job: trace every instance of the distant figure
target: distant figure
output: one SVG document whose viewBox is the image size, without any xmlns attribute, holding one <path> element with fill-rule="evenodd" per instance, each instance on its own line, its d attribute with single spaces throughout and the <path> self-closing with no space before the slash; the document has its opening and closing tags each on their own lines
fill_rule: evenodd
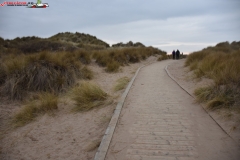
<svg viewBox="0 0 240 160">
<path fill-rule="evenodd" d="M 175 56 L 176 54 L 174 49 L 172 53 L 173 59 L 175 59 Z"/>
<path fill-rule="evenodd" d="M 181 57 L 182 59 L 183 57 L 183 51 Z"/>
<path fill-rule="evenodd" d="M 180 55 L 180 52 L 177 48 L 176 55 L 176 59 L 179 59 Z"/>
</svg>

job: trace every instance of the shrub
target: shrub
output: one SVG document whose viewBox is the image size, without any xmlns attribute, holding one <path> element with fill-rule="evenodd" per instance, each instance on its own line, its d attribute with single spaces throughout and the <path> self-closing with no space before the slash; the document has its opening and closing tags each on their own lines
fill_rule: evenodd
<svg viewBox="0 0 240 160">
<path fill-rule="evenodd" d="M 79 85 L 74 87 L 71 91 L 71 97 L 72 99 L 75 103 L 75 108 L 72 110 L 77 111 L 86 111 L 98 106 L 102 105 L 107 98 L 107 93 L 104 92 L 100 87 L 95 84 L 88 82 L 81 82 Z"/>
<path fill-rule="evenodd" d="M 43 93 L 39 93 L 34 96 L 34 97 L 27 101 L 26 101 L 24 105 L 18 113 L 14 116 L 13 121 L 13 122 L 15 126 L 21 126 L 26 124 L 30 122 L 35 119 L 38 115 L 53 111 L 57 109 L 58 108 L 57 103 L 58 99 L 56 95 L 50 93 L 44 92 Z"/>
</svg>

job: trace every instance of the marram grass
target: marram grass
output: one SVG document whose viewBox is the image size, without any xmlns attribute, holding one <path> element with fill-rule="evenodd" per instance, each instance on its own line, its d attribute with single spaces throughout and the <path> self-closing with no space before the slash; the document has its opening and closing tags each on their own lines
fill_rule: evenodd
<svg viewBox="0 0 240 160">
<path fill-rule="evenodd" d="M 71 98 L 74 102 L 75 104 L 74 111 L 87 111 L 94 108 L 104 104 L 104 103 L 108 96 L 99 86 L 93 83 L 84 81 L 79 84 L 79 85 L 74 87 L 71 91 Z"/>
<path fill-rule="evenodd" d="M 48 113 L 46 112 L 51 112 L 57 109 L 58 107 L 58 97 L 51 93 L 43 92 L 35 95 L 34 97 L 27 101 L 25 103 L 20 110 L 14 117 L 12 123 L 16 126 L 22 126 L 34 120 L 38 115 Z"/>
</svg>

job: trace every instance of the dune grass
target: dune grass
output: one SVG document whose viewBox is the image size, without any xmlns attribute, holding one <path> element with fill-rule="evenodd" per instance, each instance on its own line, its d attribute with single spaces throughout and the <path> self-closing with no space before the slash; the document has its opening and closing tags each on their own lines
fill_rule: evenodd
<svg viewBox="0 0 240 160">
<path fill-rule="evenodd" d="M 57 109 L 58 107 L 58 97 L 55 95 L 51 93 L 46 92 L 42 92 L 37 94 L 33 97 L 27 101 L 25 103 L 22 107 L 20 111 L 14 116 L 13 120 L 13 124 L 16 126 L 22 126 L 32 121 L 38 116 L 41 114 L 43 114 L 51 112 Z"/>
<path fill-rule="evenodd" d="M 197 89 L 195 92 L 199 102 L 205 102 L 209 109 L 215 109 L 224 107 L 225 108 L 240 108 L 240 64 L 240 42 L 234 42 L 231 44 L 225 42 L 217 44 L 215 47 L 209 47 L 201 51 L 190 54 L 187 58 L 185 65 L 190 67 L 190 70 L 193 70 L 195 75 L 197 78 L 206 77 L 214 80 L 214 85 L 212 86 Z"/>
<path fill-rule="evenodd" d="M 117 83 L 114 87 L 114 91 L 118 91 L 124 89 L 126 87 L 130 80 L 128 77 L 123 77 L 119 79 L 118 78 Z"/>
<path fill-rule="evenodd" d="M 84 66 L 81 70 L 81 76 L 79 77 L 82 77 L 84 79 L 89 80 L 93 79 L 94 75 L 95 74 L 91 71 L 93 70 L 91 70 L 86 66 Z"/>
<path fill-rule="evenodd" d="M 164 60 L 169 59 L 169 56 L 166 54 L 162 54 L 158 59 L 158 61 L 160 61 Z"/>
<path fill-rule="evenodd" d="M 109 61 L 111 62 L 108 62 L 106 67 L 106 71 L 109 72 L 113 73 L 114 72 L 118 72 L 120 67 L 120 64 L 118 62 L 114 61 Z"/>
<path fill-rule="evenodd" d="M 93 76 L 91 70 L 86 67 L 82 67 L 82 63 L 86 64 L 90 63 L 90 58 L 85 51 L 78 51 L 76 52 L 59 52 L 55 53 L 49 52 L 42 52 L 28 55 L 24 54 L 16 55 L 11 54 L 3 57 L 1 61 L 0 78 L 0 83 L 3 85 L 2 94 L 7 96 L 11 99 L 23 99 L 27 92 L 32 91 L 47 91 L 51 92 L 56 93 L 63 91 L 70 86 L 75 83 L 77 78 L 84 79 L 91 79 Z"/>
<path fill-rule="evenodd" d="M 96 59 L 96 63 L 103 67 L 106 67 L 106 71 L 109 72 L 117 72 L 120 66 L 122 66 L 131 63 L 137 63 L 141 61 L 142 60 L 144 60 L 149 57 L 149 56 L 158 54 L 159 55 L 163 55 L 163 56 L 167 53 L 165 52 L 160 50 L 152 47 L 129 47 L 125 48 L 110 49 L 106 50 L 96 51 L 93 53 L 93 58 Z"/>
<path fill-rule="evenodd" d="M 105 104 L 104 103 L 108 96 L 107 93 L 106 93 L 97 85 L 89 82 L 83 81 L 78 85 L 74 87 L 71 91 L 71 99 L 74 101 L 75 105 L 73 111 L 87 111 L 103 104 Z"/>
<path fill-rule="evenodd" d="M 23 100 L 29 92 L 50 92 L 56 94 L 66 91 L 71 86 L 75 83 L 77 79 L 93 79 L 93 73 L 87 66 L 94 58 L 99 66 L 105 67 L 105 72 L 114 73 L 119 71 L 120 67 L 132 63 L 136 63 L 141 61 L 152 55 L 159 54 L 165 54 L 165 52 L 152 47 L 137 47 L 115 48 L 109 48 L 106 43 L 97 39 L 96 37 L 84 34 L 67 32 L 65 33 L 60 33 L 48 39 L 44 39 L 37 37 L 28 37 L 16 38 L 13 40 L 8 40 L 0 39 L 3 42 L 0 45 L 0 82 L 1 88 L 0 95 L 5 96 L 12 100 Z M 87 43 L 82 42 L 83 39 L 87 41 Z M 86 48 L 84 48 L 85 45 L 91 45 Z M 90 49 L 93 44 L 94 48 Z M 66 43 L 66 40 L 71 41 Z M 80 45 L 83 43 L 84 46 Z M 80 48 L 76 46 L 81 46 Z"/>
</svg>

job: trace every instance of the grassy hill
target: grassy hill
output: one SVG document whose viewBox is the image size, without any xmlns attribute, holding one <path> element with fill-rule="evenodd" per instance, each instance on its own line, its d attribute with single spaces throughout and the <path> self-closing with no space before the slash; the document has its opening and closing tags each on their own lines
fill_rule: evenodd
<svg viewBox="0 0 240 160">
<path fill-rule="evenodd" d="M 129 42 L 125 44 L 121 42 L 116 44 L 113 44 L 112 47 L 145 47 L 142 43 L 138 42 L 134 43 L 131 41 L 129 41 Z"/>
<path fill-rule="evenodd" d="M 87 50 L 96 49 L 104 49 L 109 47 L 109 44 L 95 37 L 88 34 L 81 33 L 75 32 L 77 33 L 64 32 L 66 33 L 59 33 L 51 37 L 47 38 L 42 38 L 33 36 L 31 37 L 24 37 L 20 38 L 18 37 L 12 40 L 0 38 L 0 52 L 3 53 L 32 53 L 44 51 L 73 51 L 77 49 L 89 49 Z"/>
<path fill-rule="evenodd" d="M 186 63 L 185 65 L 190 67 L 190 70 L 194 71 L 194 73 L 197 78 L 206 77 L 214 80 L 214 85 L 202 88 L 196 89 L 195 93 L 197 97 L 200 102 L 205 102 L 209 109 L 227 108 L 240 110 L 240 50 L 240 42 L 231 42 L 233 43 L 226 42 L 222 42 L 213 47 L 206 48 L 201 51 L 195 52 L 191 54 L 187 57 Z"/>
<path fill-rule="evenodd" d="M 110 45 L 94 36 L 87 34 L 77 32 L 75 33 L 66 32 L 64 33 L 59 33 L 49 38 L 49 40 L 57 41 L 59 42 L 70 43 L 75 45 L 81 48 L 89 46 L 93 48 L 98 46 L 99 48 L 100 46 L 104 48 L 110 47 L 108 46 Z"/>
<path fill-rule="evenodd" d="M 105 67 L 106 72 L 118 72 L 120 67 L 129 63 L 136 63 L 152 55 L 166 55 L 166 52 L 160 50 L 152 47 L 144 47 L 146 46 L 136 47 L 112 48 L 105 42 L 96 38 L 97 37 L 91 35 L 77 32 L 75 33 L 66 32 L 64 33 L 60 33 L 48 38 L 42 38 L 33 36 L 29 37 L 16 38 L 11 40 L 5 40 L 1 38 L 0 39 L 0 96 L 6 96 L 12 99 L 23 99 L 30 92 L 51 92 L 55 94 L 65 91 L 68 87 L 73 85 L 77 79 L 90 79 L 93 77 L 91 72 L 86 66 L 93 60 L 101 67 Z"/>
</svg>

